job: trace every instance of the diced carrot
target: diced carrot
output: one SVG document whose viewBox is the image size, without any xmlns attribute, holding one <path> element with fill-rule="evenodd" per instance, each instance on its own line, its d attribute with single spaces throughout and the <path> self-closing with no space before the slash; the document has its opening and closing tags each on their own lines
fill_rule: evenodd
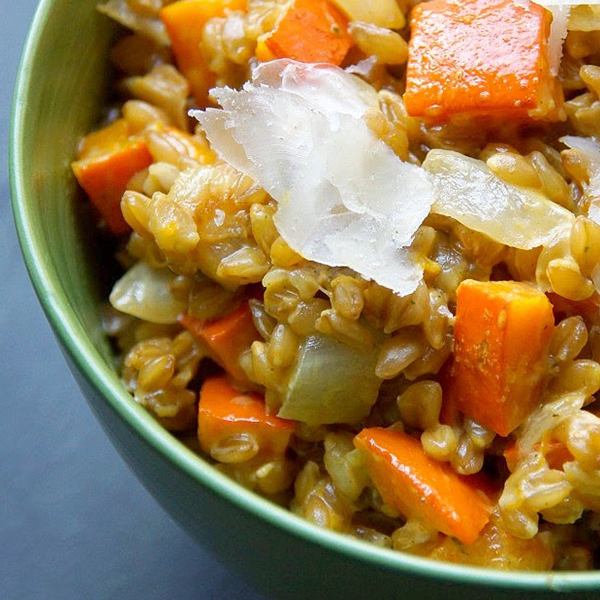
<svg viewBox="0 0 600 600">
<path fill-rule="evenodd" d="M 248 379 L 239 362 L 240 354 L 251 347 L 253 342 L 261 338 L 253 323 L 251 311 L 246 300 L 238 309 L 223 318 L 205 323 L 188 314 L 183 314 L 179 319 L 180 324 L 189 331 L 206 348 L 212 359 L 225 369 L 236 381 L 247 384 Z"/>
<path fill-rule="evenodd" d="M 545 443 L 544 454 L 549 466 L 553 469 L 562 470 L 564 463 L 571 461 L 575 458 L 563 443 L 557 440 L 551 440 Z M 515 442 L 505 448 L 503 454 L 510 472 L 514 471 L 519 458 L 518 446 Z M 537 443 L 534 447 L 535 452 L 540 449 L 541 444 Z"/>
<path fill-rule="evenodd" d="M 562 93 L 557 79 L 550 74 L 548 52 L 548 39 L 552 17 L 549 11 L 528 0 L 433 0 L 416 5 L 412 12 L 406 90 L 404 98 L 407 111 L 411 116 L 423 116 L 441 120 L 458 113 L 499 115 L 513 119 L 531 117 L 557 121 L 562 100 Z"/>
<path fill-rule="evenodd" d="M 404 433 L 378 428 L 362 429 L 355 439 L 355 445 L 365 453 L 368 472 L 385 503 L 394 508 L 407 518 L 415 518 L 445 534 L 455 537 L 464 543 L 473 543 L 489 519 L 491 505 L 488 498 L 474 485 L 469 482 L 469 478 L 457 475 L 448 464 L 437 462 L 425 454 L 419 441 Z"/>
<path fill-rule="evenodd" d="M 122 235 L 128 232 L 130 228 L 123 217 L 120 206 L 121 198 L 128 182 L 135 173 L 149 166 L 153 161 L 144 140 L 130 135 L 129 127 L 124 119 L 119 119 L 112 124 L 85 137 L 80 146 L 79 159 L 72 163 L 72 168 L 80 185 L 85 191 L 113 234 Z"/>
<path fill-rule="evenodd" d="M 348 31 L 348 20 L 329 0 L 294 0 L 280 19 L 274 30 L 258 39 L 257 54 L 258 60 L 268 60 L 272 58 L 287 58 L 308 63 L 329 63 L 339 66 L 354 43 Z"/>
<path fill-rule="evenodd" d="M 567 299 L 555 293 L 548 293 L 547 295 L 554 308 L 554 312 L 557 322 L 566 317 L 577 316 L 581 316 L 588 324 L 597 322 L 600 318 L 600 296 L 596 291 L 590 297 L 584 300 L 578 301 Z"/>
<path fill-rule="evenodd" d="M 214 86 L 216 79 L 214 74 L 210 70 L 205 60 L 200 46 L 206 22 L 213 17 L 224 17 L 227 10 L 244 10 L 246 5 L 246 0 L 180 0 L 161 8 L 160 17 L 165 26 L 170 39 L 177 66 L 188 80 L 195 100 L 202 109 L 208 105 L 208 91 Z"/>
<path fill-rule="evenodd" d="M 251 434 L 256 441 L 261 455 L 280 455 L 284 453 L 295 427 L 294 422 L 266 415 L 264 398 L 256 393 L 244 394 L 234 389 L 224 375 L 206 379 L 201 388 L 198 417 L 198 437 L 203 450 L 209 454 L 213 446 L 231 436 L 242 434 Z"/>
<path fill-rule="evenodd" d="M 453 365 L 445 394 L 450 395 L 464 414 L 502 436 L 506 436 L 525 420 L 537 406 L 547 364 L 549 340 L 554 327 L 552 307 L 547 297 L 541 292 L 527 284 L 509 281 L 485 282 L 466 280 L 458 287 L 454 334 L 455 342 Z"/>
</svg>

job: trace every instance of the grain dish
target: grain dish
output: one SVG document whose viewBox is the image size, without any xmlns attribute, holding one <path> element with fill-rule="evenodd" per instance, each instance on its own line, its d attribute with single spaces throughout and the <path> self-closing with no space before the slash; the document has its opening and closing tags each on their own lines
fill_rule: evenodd
<svg viewBox="0 0 600 600">
<path fill-rule="evenodd" d="M 96 130 L 83 138 L 72 170 L 96 212 L 106 245 L 113 248 L 119 267 L 103 313 L 106 332 L 115 342 L 122 380 L 136 402 L 235 480 L 316 524 L 388 548 L 443 560 L 510 570 L 585 570 L 595 568 L 600 526 L 600 295 L 600 7 L 507 0 L 436 0 L 415 4 L 386 0 L 369 5 L 348 0 L 179 0 L 175 2 L 110 0 L 98 9 L 128 28 L 113 46 L 114 93 Z"/>
</svg>

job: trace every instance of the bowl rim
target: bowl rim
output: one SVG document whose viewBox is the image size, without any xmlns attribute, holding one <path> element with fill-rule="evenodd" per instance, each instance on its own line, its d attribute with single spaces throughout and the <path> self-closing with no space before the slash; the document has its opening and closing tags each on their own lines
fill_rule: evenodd
<svg viewBox="0 0 600 600">
<path fill-rule="evenodd" d="M 32 84 L 33 69 L 55 0 L 41 0 L 31 24 L 20 62 L 13 98 L 9 138 L 9 169 L 13 214 L 21 249 L 31 281 L 44 312 L 62 346 L 87 382 L 128 426 L 132 433 L 139 435 L 168 461 L 197 483 L 207 487 L 226 501 L 279 529 L 325 550 L 390 571 L 397 571 L 443 582 L 517 590 L 573 592 L 600 588 L 600 571 L 539 573 L 512 571 L 507 572 L 442 562 L 377 547 L 345 535 L 321 529 L 243 487 L 219 472 L 206 461 L 194 453 L 150 416 L 144 409 L 135 403 L 93 345 L 70 308 L 66 295 L 53 276 L 51 262 L 40 239 L 36 237 L 32 226 L 35 210 L 27 198 L 24 168 L 27 160 L 24 152 L 23 135 L 26 128 L 26 108 Z"/>
</svg>

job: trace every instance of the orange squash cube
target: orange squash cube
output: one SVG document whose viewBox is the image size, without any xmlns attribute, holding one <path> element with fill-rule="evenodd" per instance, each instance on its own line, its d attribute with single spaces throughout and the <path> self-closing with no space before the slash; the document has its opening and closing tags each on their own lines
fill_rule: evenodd
<svg viewBox="0 0 600 600">
<path fill-rule="evenodd" d="M 406 91 L 404 98 L 408 113 L 413 116 L 429 117 L 433 120 L 444 120 L 455 114 L 499 114 L 504 117 L 554 120 L 558 119 L 562 96 L 557 79 L 550 74 L 548 51 L 548 39 L 552 17 L 548 10 L 528 0 L 434 0 L 417 5 L 412 11 Z"/>
<path fill-rule="evenodd" d="M 88 135 L 82 140 L 78 160 L 72 163 L 72 169 L 80 185 L 85 191 L 113 234 L 120 235 L 127 233 L 130 229 L 121 212 L 120 202 L 128 182 L 135 173 L 149 166 L 152 162 L 152 158 L 144 140 L 131 135 L 127 122 L 123 119 L 119 119 L 110 125 Z"/>
<path fill-rule="evenodd" d="M 525 420 L 537 406 L 547 366 L 549 340 L 554 327 L 553 307 L 544 293 L 527 284 L 509 281 L 485 282 L 466 280 L 458 287 L 454 334 L 455 338 L 454 358 L 446 390 L 461 411 L 470 418 L 505 437 Z"/>
<path fill-rule="evenodd" d="M 189 82 L 192 93 L 200 108 L 206 107 L 208 103 L 208 91 L 214 86 L 216 79 L 215 75 L 210 70 L 205 60 L 200 46 L 206 22 L 213 17 L 223 17 L 228 10 L 243 10 L 246 5 L 246 0 L 180 0 L 167 5 L 160 10 L 160 18 L 164 24 L 171 41 L 171 45 L 177 66 Z"/>
<path fill-rule="evenodd" d="M 249 383 L 248 379 L 239 362 L 239 358 L 242 352 L 249 349 L 254 341 L 262 339 L 254 325 L 250 309 L 247 300 L 236 310 L 222 318 L 206 322 L 200 320 L 186 313 L 180 316 L 179 321 L 182 326 L 189 331 L 209 354 L 212 359 L 226 370 L 238 383 L 245 384 Z"/>
<path fill-rule="evenodd" d="M 353 42 L 348 30 L 348 20 L 329 0 L 295 0 L 281 17 L 273 31 L 258 39 L 257 58 L 264 61 L 274 58 L 287 58 L 308 63 L 327 63 L 340 66 Z"/>
<path fill-rule="evenodd" d="M 198 417 L 198 437 L 203 450 L 209 454 L 213 445 L 233 435 L 244 434 L 251 434 L 258 444 L 260 454 L 271 456 L 282 455 L 285 451 L 295 427 L 294 422 L 267 415 L 263 397 L 254 393 L 242 393 L 233 388 L 225 376 L 207 378 L 201 387 Z"/>
</svg>

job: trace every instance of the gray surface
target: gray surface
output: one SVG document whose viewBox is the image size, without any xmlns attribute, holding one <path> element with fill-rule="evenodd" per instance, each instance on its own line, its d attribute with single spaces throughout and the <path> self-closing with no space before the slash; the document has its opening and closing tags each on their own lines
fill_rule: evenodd
<svg viewBox="0 0 600 600">
<path fill-rule="evenodd" d="M 36 4 L 33 0 L 16 3 L 0 0 L 0 201 L 0 596 L 1 600 L 135 599 L 233 599 L 256 600 L 260 598 L 186 536 L 162 511 L 125 466 L 99 428 L 71 376 L 34 295 L 18 249 L 9 204 L 9 188 L 6 164 L 10 96 L 25 35 Z"/>
</svg>

